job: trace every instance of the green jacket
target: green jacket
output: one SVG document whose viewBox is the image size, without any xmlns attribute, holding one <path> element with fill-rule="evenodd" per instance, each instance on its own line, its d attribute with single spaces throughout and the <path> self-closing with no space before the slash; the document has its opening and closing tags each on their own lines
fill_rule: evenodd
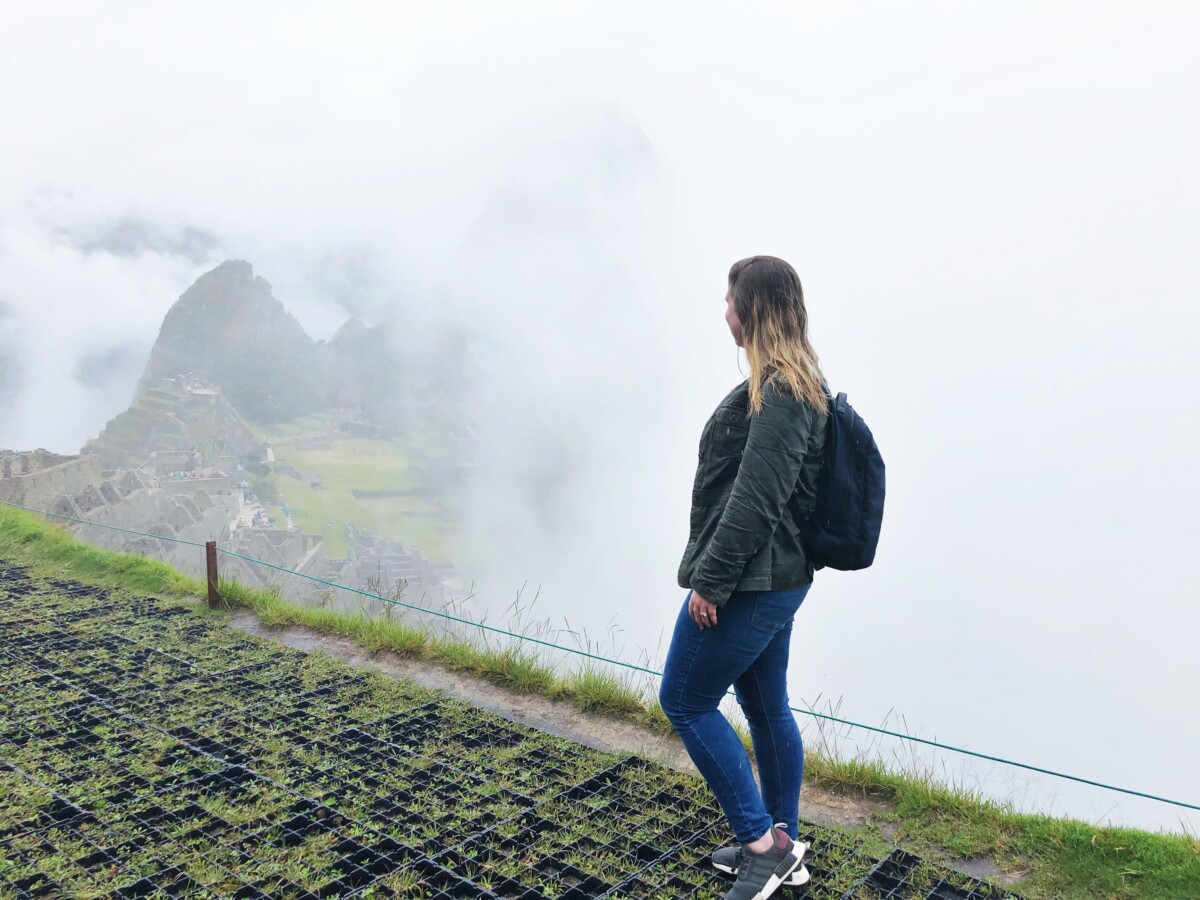
<svg viewBox="0 0 1200 900">
<path fill-rule="evenodd" d="M 733 591 L 782 590 L 812 583 L 814 568 L 806 555 L 798 525 L 813 506 L 817 476 L 821 463 L 827 414 L 796 398 L 785 381 L 778 379 L 763 384 L 763 410 L 748 421 L 749 380 L 742 382 L 721 401 L 702 432 L 692 502 L 689 539 L 678 573 L 678 586 L 691 589 L 721 608 Z"/>
</svg>

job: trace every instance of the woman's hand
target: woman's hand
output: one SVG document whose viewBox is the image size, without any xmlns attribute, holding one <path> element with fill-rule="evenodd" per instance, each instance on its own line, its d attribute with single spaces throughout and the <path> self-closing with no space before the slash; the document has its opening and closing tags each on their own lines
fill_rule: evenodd
<svg viewBox="0 0 1200 900">
<path fill-rule="evenodd" d="M 688 609 L 690 617 L 701 630 L 717 625 L 717 607 L 693 590 L 690 595 Z"/>
</svg>

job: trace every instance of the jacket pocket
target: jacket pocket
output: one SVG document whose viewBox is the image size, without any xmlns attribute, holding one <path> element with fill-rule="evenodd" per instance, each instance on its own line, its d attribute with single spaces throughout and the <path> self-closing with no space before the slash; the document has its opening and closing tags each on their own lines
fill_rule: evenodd
<svg viewBox="0 0 1200 900">
<path fill-rule="evenodd" d="M 745 411 L 735 407 L 720 408 L 714 413 L 709 447 L 710 455 L 715 462 L 741 458 L 748 437 L 749 423 L 745 416 Z"/>
</svg>

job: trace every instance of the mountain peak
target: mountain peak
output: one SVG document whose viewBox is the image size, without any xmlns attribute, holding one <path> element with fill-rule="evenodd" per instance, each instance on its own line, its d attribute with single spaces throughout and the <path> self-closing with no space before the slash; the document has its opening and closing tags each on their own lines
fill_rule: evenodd
<svg viewBox="0 0 1200 900">
<path fill-rule="evenodd" d="M 214 278 L 231 278 L 235 277 L 249 279 L 253 279 L 253 265 L 247 261 L 238 259 L 228 259 L 200 277 L 197 281 Z"/>
<path fill-rule="evenodd" d="M 188 372 L 206 372 L 210 381 L 220 386 L 240 411 L 256 420 L 267 422 L 289 417 L 321 405 L 325 400 L 316 362 L 316 346 L 297 321 L 274 296 L 267 280 L 254 275 L 252 264 L 243 260 L 227 260 L 198 278 L 166 313 L 138 391 L 154 386 L 162 378 Z"/>
<path fill-rule="evenodd" d="M 340 327 L 329 342 L 332 346 L 341 347 L 353 347 L 362 343 L 370 335 L 370 330 L 366 324 L 356 317 L 351 317 Z"/>
</svg>

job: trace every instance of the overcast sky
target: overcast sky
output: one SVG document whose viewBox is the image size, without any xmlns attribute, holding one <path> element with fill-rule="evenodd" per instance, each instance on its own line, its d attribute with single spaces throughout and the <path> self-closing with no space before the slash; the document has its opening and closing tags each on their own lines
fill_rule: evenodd
<svg viewBox="0 0 1200 900">
<path fill-rule="evenodd" d="M 226 258 L 248 259 L 314 338 L 328 338 L 351 312 L 370 322 L 402 309 L 416 342 L 440 321 L 466 322 L 488 340 L 476 348 L 487 376 L 476 398 L 493 484 L 476 496 L 463 555 L 499 614 L 524 579 L 542 588 L 538 611 L 617 641 L 627 656 L 661 652 L 684 591 L 676 586 L 700 430 L 718 400 L 748 372 L 724 324 L 725 273 L 736 258 L 763 252 L 788 258 L 805 282 L 813 340 L 835 389 L 844 390 L 874 430 L 888 466 L 888 507 L 876 566 L 862 573 L 820 573 L 798 620 L 791 675 L 794 702 L 841 700 L 843 715 L 874 724 L 900 714 L 913 733 L 1200 804 L 1197 624 L 1198 362 L 1200 11 L 1185 3 L 569 4 L 3 4 L 0 8 L 0 447 L 74 452 L 126 405 L 166 309 L 197 276 Z M 1180 827 L 1175 809 L 973 767 L 945 758 L 948 775 L 1031 807 L 1147 826 Z M 531 459 L 568 466 L 559 527 L 548 529 L 515 486 Z"/>
</svg>

